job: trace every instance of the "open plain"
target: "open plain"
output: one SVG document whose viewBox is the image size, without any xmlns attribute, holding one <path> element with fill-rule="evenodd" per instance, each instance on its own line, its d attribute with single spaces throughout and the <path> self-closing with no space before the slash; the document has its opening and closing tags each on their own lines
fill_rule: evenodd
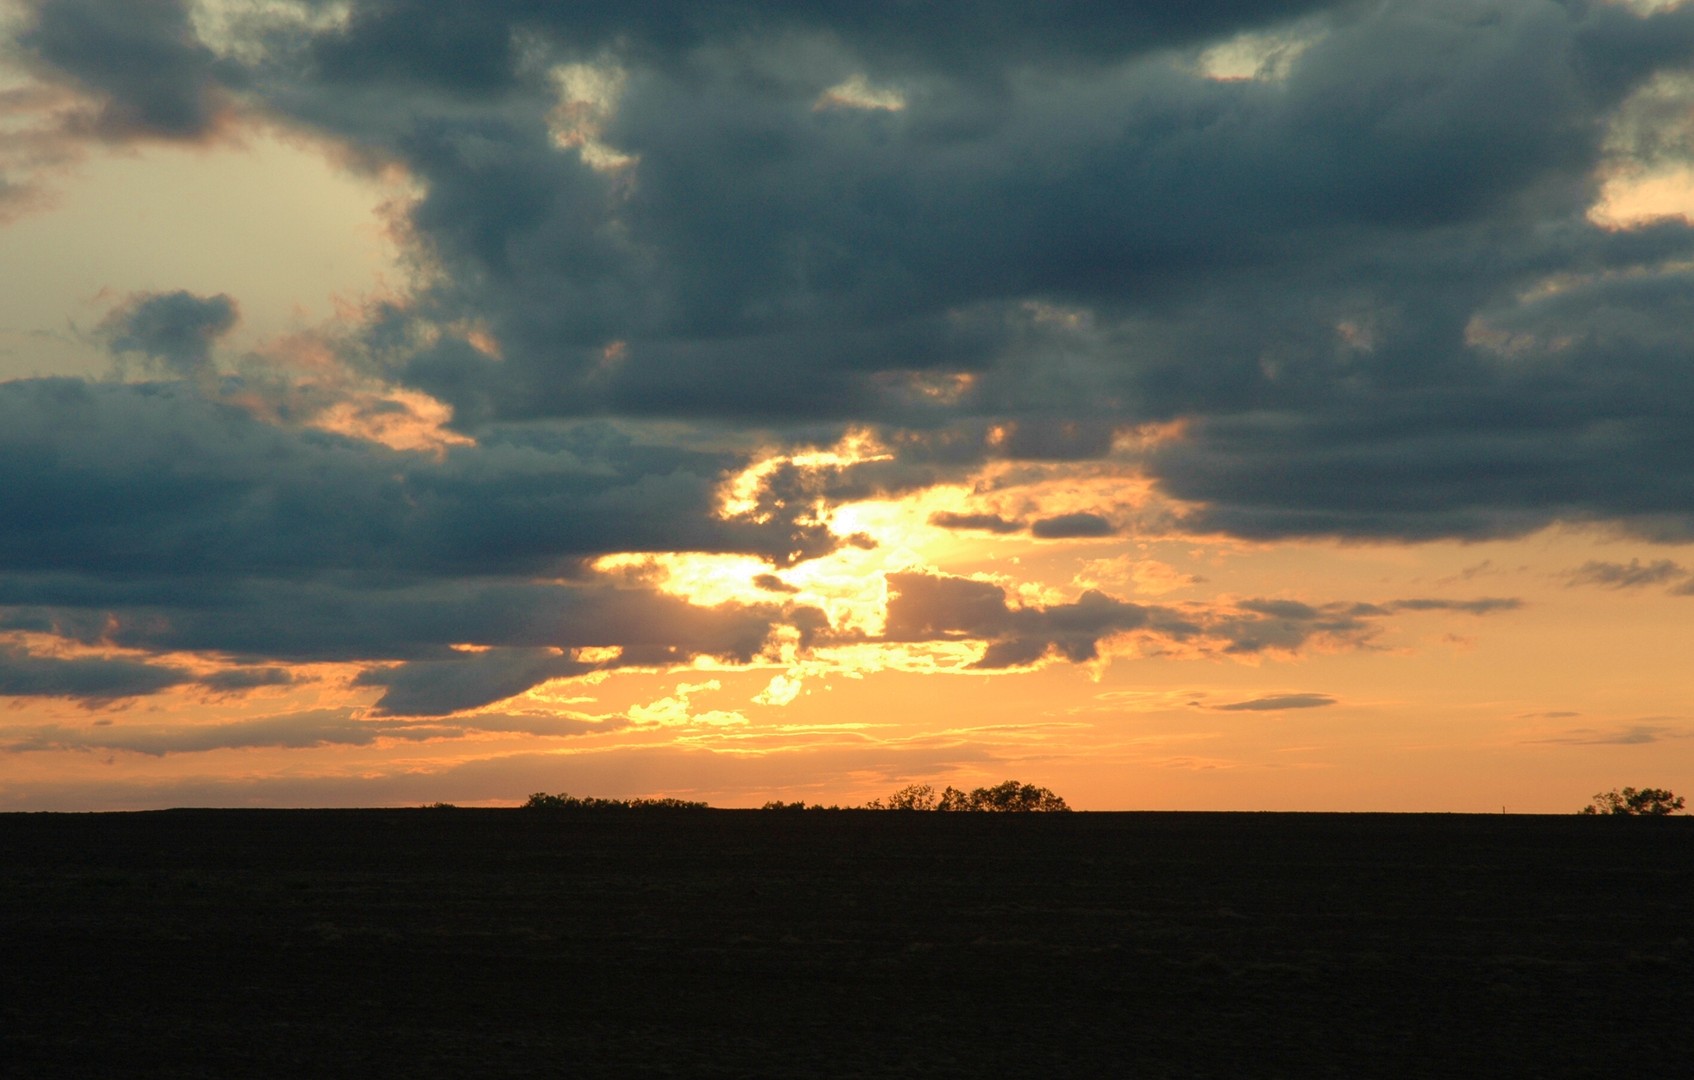
<svg viewBox="0 0 1694 1080">
<path fill-rule="evenodd" d="M 614 811 L 550 814 L 522 810 L 416 809 L 339 811 L 191 810 L 123 814 L 0 814 L 0 1058 L 14 1077 L 453 1076 L 1077 1076 L 1682 1076 L 1694 1041 L 1694 820 L 1514 816 L 1118 813 L 1008 815 L 849 811 Z"/>
</svg>

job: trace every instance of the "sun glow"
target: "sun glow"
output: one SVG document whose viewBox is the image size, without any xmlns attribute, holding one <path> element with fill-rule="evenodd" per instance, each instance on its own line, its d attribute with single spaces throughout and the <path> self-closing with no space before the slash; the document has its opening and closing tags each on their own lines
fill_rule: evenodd
<svg viewBox="0 0 1694 1080">
<path fill-rule="evenodd" d="M 349 395 L 312 420 L 311 426 L 329 432 L 375 442 L 396 450 L 423 452 L 441 458 L 449 447 L 474 445 L 474 440 L 449 429 L 451 409 L 436 399 L 420 392 L 401 389 L 387 389 L 383 391 Z"/>
<path fill-rule="evenodd" d="M 1603 228 L 1614 230 L 1626 229 L 1664 218 L 1678 218 L 1684 221 L 1694 220 L 1694 168 L 1680 165 L 1651 171 L 1621 172 L 1606 179 L 1601 188 L 1599 198 L 1588 214 L 1589 220 Z"/>
<path fill-rule="evenodd" d="M 803 474 L 842 469 L 865 463 L 893 460 L 894 455 L 868 430 L 856 429 L 849 432 L 834 446 L 787 452 L 770 450 L 725 483 L 721 491 L 719 515 L 724 518 L 745 518 L 761 524 L 774 520 L 775 515 L 766 504 L 766 495 L 775 475 L 785 467 L 791 467 Z M 785 503 L 779 498 L 772 501 L 780 509 Z"/>
<path fill-rule="evenodd" d="M 590 168 L 602 173 L 625 172 L 637 164 L 638 157 L 618 150 L 601 140 L 604 129 L 614 114 L 628 79 L 628 72 L 609 64 L 569 63 L 555 67 L 551 72 L 558 96 L 558 104 L 549 118 L 554 144 L 561 149 L 575 149 Z"/>
<path fill-rule="evenodd" d="M 1274 32 L 1247 32 L 1206 48 L 1198 57 L 1197 68 L 1206 79 L 1223 82 L 1255 81 L 1278 82 L 1285 81 L 1301 55 L 1319 41 L 1322 35 L 1296 29 Z"/>
<path fill-rule="evenodd" d="M 813 111 L 824 111 L 834 109 L 849 109 L 870 111 L 895 112 L 903 111 L 907 105 L 905 97 L 899 90 L 872 85 L 863 74 L 854 74 L 844 81 L 825 90 L 813 104 Z"/>
</svg>

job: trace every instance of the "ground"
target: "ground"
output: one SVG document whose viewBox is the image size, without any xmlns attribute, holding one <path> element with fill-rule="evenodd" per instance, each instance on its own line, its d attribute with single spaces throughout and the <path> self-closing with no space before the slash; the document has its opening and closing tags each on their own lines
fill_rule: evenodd
<svg viewBox="0 0 1694 1080">
<path fill-rule="evenodd" d="M 697 811 L 548 814 L 522 810 L 184 811 L 0 817 L 0 922 L 8 942 L 0 972 L 0 1058 L 14 1077 L 407 1076 L 984 1076 L 1036 1070 L 1056 1076 L 1532 1076 L 1679 1075 L 1694 1044 L 1694 821 L 1523 816 L 1203 814 L 952 815 L 892 812 Z"/>
</svg>

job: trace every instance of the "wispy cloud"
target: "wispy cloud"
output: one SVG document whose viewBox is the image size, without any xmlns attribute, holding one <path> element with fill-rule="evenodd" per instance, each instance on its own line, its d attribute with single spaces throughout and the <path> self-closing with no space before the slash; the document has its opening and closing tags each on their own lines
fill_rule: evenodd
<svg viewBox="0 0 1694 1080">
<path fill-rule="evenodd" d="M 1279 711 L 1327 707 L 1337 703 L 1337 699 L 1327 694 L 1311 693 L 1291 693 L 1267 696 L 1208 707 L 1220 711 Z"/>
<path fill-rule="evenodd" d="M 1518 608 L 1516 599 L 1442 600 L 1396 600 L 1385 603 L 1341 602 L 1312 603 L 1284 598 L 1176 605 L 1144 604 L 1121 599 L 1097 589 L 1084 590 L 1073 603 L 1012 605 L 1003 586 L 990 582 L 939 574 L 899 573 L 887 575 L 889 594 L 885 639 L 892 642 L 981 640 L 988 645 L 976 669 L 1000 669 L 1027 666 L 1055 657 L 1078 663 L 1097 659 L 1103 641 L 1123 635 L 1136 635 L 1149 641 L 1242 657 L 1296 653 L 1315 644 L 1346 648 L 1364 648 L 1382 631 L 1382 620 L 1395 613 L 1439 610 L 1481 615 Z"/>
<path fill-rule="evenodd" d="M 1531 740 L 1530 742 L 1575 745 L 1616 745 L 1620 746 L 1641 745 L 1694 737 L 1694 729 L 1658 724 L 1634 724 L 1609 729 L 1593 728 L 1575 729 L 1559 734 Z"/>
<path fill-rule="evenodd" d="M 109 723 L 80 727 L 53 725 L 0 729 L 0 753 L 21 753 L 55 751 L 119 751 L 155 757 L 235 749 L 274 748 L 298 749 L 331 746 L 370 746 L 384 739 L 411 742 L 463 738 L 474 733 L 517 733 L 536 736 L 561 737 L 620 730 L 629 724 L 622 716 L 602 717 L 506 714 L 477 715 L 446 720 L 387 720 L 363 718 L 352 709 L 322 709 L 206 724 Z"/>
<path fill-rule="evenodd" d="M 1633 589 L 1670 583 L 1688 577 L 1690 572 L 1674 560 L 1662 559 L 1644 563 L 1633 557 L 1627 564 L 1592 560 L 1564 573 L 1568 587 L 1593 586 L 1611 589 Z"/>
</svg>

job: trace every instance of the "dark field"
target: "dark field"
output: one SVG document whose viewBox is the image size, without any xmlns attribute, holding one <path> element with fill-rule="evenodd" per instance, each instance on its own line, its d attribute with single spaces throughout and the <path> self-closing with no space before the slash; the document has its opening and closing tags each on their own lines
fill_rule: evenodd
<svg viewBox="0 0 1694 1080">
<path fill-rule="evenodd" d="M 888 812 L 607 812 L 554 816 L 519 810 L 187 811 L 115 815 L 0 815 L 0 1073 L 13 1077 L 472 1076 L 1569 1076 L 1669 1078 L 1694 1075 L 1694 819 L 1200 814 L 949 815 Z"/>
</svg>

